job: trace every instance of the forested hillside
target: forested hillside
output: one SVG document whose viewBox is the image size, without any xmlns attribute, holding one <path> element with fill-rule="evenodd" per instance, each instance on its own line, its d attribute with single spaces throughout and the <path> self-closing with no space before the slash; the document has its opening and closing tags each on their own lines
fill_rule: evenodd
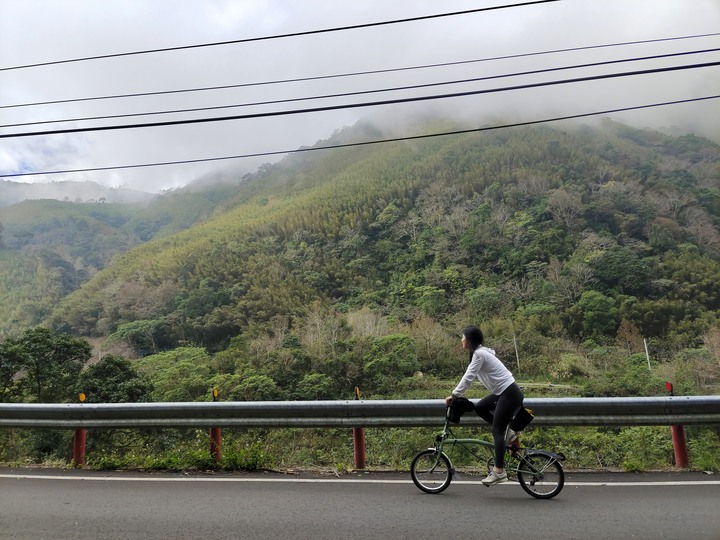
<svg viewBox="0 0 720 540">
<path fill-rule="evenodd" d="M 576 126 L 526 128 L 296 154 L 227 185 L 188 189 L 140 209 L 116 205 L 37 202 L 8 209 L 1 251 L 3 324 L 12 329 L 0 344 L 0 401 L 68 402 L 83 391 L 89 402 L 208 400 L 214 387 L 222 400 L 349 399 L 358 386 L 364 398 L 438 398 L 447 395 L 468 363 L 458 346 L 463 326 L 480 323 L 491 346 L 512 370 L 528 396 L 662 395 L 669 380 L 678 394 L 716 394 L 720 386 L 720 147 L 696 136 L 673 137 L 606 121 L 602 127 Z M 208 460 L 204 433 L 94 431 L 88 443 L 91 466 L 173 468 L 344 466 L 352 460 L 340 432 L 277 430 L 271 438 L 256 430 L 229 433 L 222 465 Z M 667 426 L 531 429 L 523 433 L 525 444 L 562 450 L 573 467 L 619 467 L 638 470 L 672 464 L 672 444 Z M 0 434 L 0 460 L 12 462 L 67 457 L 70 432 L 9 430 Z M 422 429 L 367 431 L 374 464 L 402 468 L 429 436 Z M 718 430 L 699 426 L 687 430 L 692 467 L 718 471 Z M 359 125 L 336 134 L 328 144 L 382 136 L 374 127 Z M 484 391 L 476 386 L 467 395 L 478 398 Z"/>
<path fill-rule="evenodd" d="M 225 204 L 236 193 L 238 181 L 231 184 L 216 184 L 199 191 L 191 187 L 155 196 L 152 201 L 139 203 L 112 203 L 104 200 L 64 201 L 46 199 L 26 200 L 0 209 L 0 303 L 4 308 L 0 313 L 0 337 L 8 336 L 43 322 L 61 299 L 77 289 L 108 264 L 115 256 L 156 237 L 172 234 L 210 217 L 217 206 Z"/>
<path fill-rule="evenodd" d="M 248 378 L 271 390 L 262 395 L 302 397 L 298 386 L 309 377 L 321 391 L 303 397 L 342 396 L 357 383 L 372 393 L 391 394 L 416 372 L 441 376 L 457 376 L 459 357 L 450 353 L 460 329 L 471 321 L 484 326 L 490 343 L 522 376 L 586 381 L 586 393 L 656 392 L 657 381 L 630 375 L 625 383 L 613 379 L 613 370 L 635 363 L 647 370 L 644 339 L 661 378 L 681 377 L 686 391 L 703 392 L 717 387 L 720 342 L 720 147 L 696 136 L 673 137 L 606 121 L 601 128 L 582 126 L 524 128 L 292 155 L 276 166 L 265 166 L 239 186 L 227 211 L 185 231 L 149 241 L 117 259 L 59 305 L 48 321 L 56 331 L 107 338 L 104 347 L 137 356 L 202 349 L 213 356 L 204 380 L 221 374 L 231 396 L 250 397 Z M 371 127 L 362 125 L 338 133 L 331 143 L 363 137 Z"/>
</svg>

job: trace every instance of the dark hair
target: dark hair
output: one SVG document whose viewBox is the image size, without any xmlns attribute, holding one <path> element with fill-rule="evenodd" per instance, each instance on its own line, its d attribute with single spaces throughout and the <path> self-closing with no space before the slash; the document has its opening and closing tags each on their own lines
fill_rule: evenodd
<svg viewBox="0 0 720 540">
<path fill-rule="evenodd" d="M 474 352 L 478 347 L 482 345 L 484 340 L 483 335 L 481 329 L 475 326 L 468 326 L 463 330 L 463 334 L 466 338 L 469 344 L 469 354 L 471 359 Z"/>
</svg>

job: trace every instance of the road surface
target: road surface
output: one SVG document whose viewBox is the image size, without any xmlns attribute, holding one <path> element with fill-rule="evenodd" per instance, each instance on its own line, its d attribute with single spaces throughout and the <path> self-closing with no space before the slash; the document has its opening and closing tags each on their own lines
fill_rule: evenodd
<svg viewBox="0 0 720 540">
<path fill-rule="evenodd" d="M 570 539 L 644 539 L 683 538 L 720 540 L 720 476 L 699 473 L 605 474 L 567 473 L 565 488 L 556 499 L 547 501 L 530 498 L 518 485 L 509 483 L 486 488 L 473 479 L 456 478 L 448 490 L 438 496 L 421 493 L 412 483 L 407 473 L 355 473 L 342 476 L 326 475 L 263 473 L 252 474 L 234 473 L 208 474 L 112 472 L 0 468 L 0 539 L 10 539 L 254 539 L 374 539 L 411 540 L 463 538 Z"/>
</svg>

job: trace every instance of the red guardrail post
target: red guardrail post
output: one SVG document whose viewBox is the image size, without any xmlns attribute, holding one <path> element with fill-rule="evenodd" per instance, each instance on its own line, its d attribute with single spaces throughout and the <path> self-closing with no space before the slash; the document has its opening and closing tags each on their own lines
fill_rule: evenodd
<svg viewBox="0 0 720 540">
<path fill-rule="evenodd" d="M 365 444 L 364 427 L 353 427 L 354 459 L 355 469 L 364 469 L 366 465 Z M 358 387 L 355 387 L 355 392 L 356 400 L 360 399 L 360 391 Z"/>
<path fill-rule="evenodd" d="M 84 466 L 85 462 L 86 434 L 87 430 L 83 428 L 77 428 L 75 431 L 73 441 L 73 462 L 75 467 L 80 467 Z"/>
<path fill-rule="evenodd" d="M 688 464 L 688 456 L 686 439 L 683 425 L 671 425 L 671 435 L 673 444 L 675 461 L 675 466 L 679 468 L 687 468 Z M 666 390 L 670 393 L 671 397 L 674 393 L 672 383 L 666 381 Z"/>
<path fill-rule="evenodd" d="M 671 425 L 671 432 L 674 450 L 675 462 L 676 467 L 683 468 L 687 468 L 688 464 L 688 457 L 686 441 L 684 429 L 683 425 Z"/>
<path fill-rule="evenodd" d="M 221 448 L 222 444 L 221 428 L 217 427 L 211 427 L 210 430 L 211 439 L 210 444 L 210 451 L 213 458 L 216 463 L 220 463 L 222 459 L 222 452 Z"/>
<path fill-rule="evenodd" d="M 218 427 L 210 427 L 210 453 L 216 463 L 220 463 L 222 459 L 222 428 Z M 219 393 L 217 389 L 213 389 L 213 401 L 217 401 Z"/>
<path fill-rule="evenodd" d="M 355 466 L 356 469 L 364 469 L 366 465 L 365 447 L 364 428 L 360 427 L 355 427 L 353 430 L 354 454 Z"/>
<path fill-rule="evenodd" d="M 74 433 L 73 442 L 73 461 L 74 467 L 82 467 L 85 463 L 86 440 L 87 430 L 83 428 L 77 428 Z M 86 397 L 84 393 L 80 393 L 78 397 L 81 403 L 85 401 Z"/>
</svg>

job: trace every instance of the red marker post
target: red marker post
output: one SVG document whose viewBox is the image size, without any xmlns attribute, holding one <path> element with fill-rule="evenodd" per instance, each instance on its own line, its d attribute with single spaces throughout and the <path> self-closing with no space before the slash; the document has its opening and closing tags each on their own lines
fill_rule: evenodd
<svg viewBox="0 0 720 540">
<path fill-rule="evenodd" d="M 671 433 L 674 450 L 675 462 L 676 467 L 683 468 L 687 468 L 688 464 L 688 457 L 686 439 L 683 425 L 671 425 Z M 672 397 L 674 395 L 672 383 L 666 381 L 666 389 Z"/>
<path fill-rule="evenodd" d="M 75 431 L 73 441 L 73 461 L 74 467 L 80 467 L 84 466 L 85 462 L 86 438 L 87 430 L 83 428 L 77 428 Z M 85 401 L 86 397 L 84 393 L 80 393 L 78 397 L 81 403 Z"/>
<path fill-rule="evenodd" d="M 210 453 L 216 463 L 220 463 L 222 459 L 222 429 L 219 427 L 210 427 Z M 213 402 L 218 400 L 219 393 L 217 389 L 213 389 Z"/>
<path fill-rule="evenodd" d="M 365 444 L 364 427 L 355 427 L 353 430 L 354 458 L 356 469 L 364 469 L 366 465 Z M 360 391 L 359 387 L 355 387 L 355 392 L 356 400 L 360 400 Z"/>
</svg>

